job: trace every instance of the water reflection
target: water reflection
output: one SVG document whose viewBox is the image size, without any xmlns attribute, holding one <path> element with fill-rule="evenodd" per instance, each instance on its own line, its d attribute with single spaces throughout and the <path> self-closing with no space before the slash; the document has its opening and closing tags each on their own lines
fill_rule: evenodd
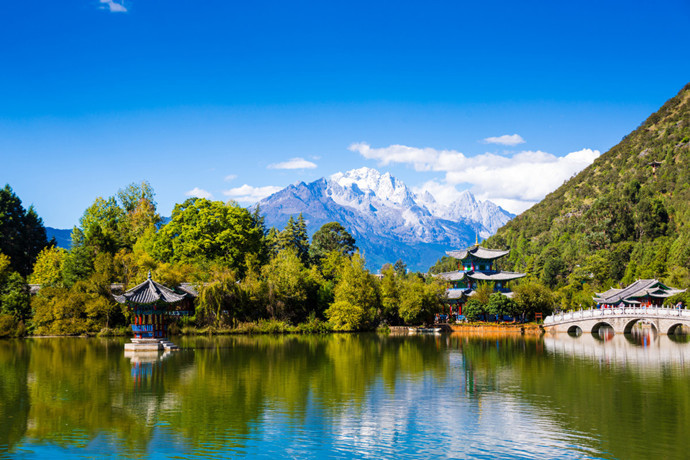
<svg viewBox="0 0 690 460">
<path fill-rule="evenodd" d="M 0 424 L 0 457 L 85 456 L 112 455 L 143 458 L 153 455 L 184 457 L 281 456 L 304 457 L 393 457 L 446 456 L 462 458 L 542 458 L 603 457 L 632 458 L 655 455 L 683 459 L 684 446 L 673 439 L 682 439 L 690 409 L 686 364 L 690 347 L 665 336 L 651 337 L 641 328 L 641 339 L 614 335 L 603 342 L 588 333 L 576 338 L 565 335 L 541 337 L 458 335 L 385 337 L 373 334 L 356 335 L 253 337 L 244 336 L 180 338 L 183 351 L 165 354 L 124 356 L 122 340 L 56 339 L 0 342 L 0 417 L 9 423 Z M 657 433 L 642 445 L 638 433 Z"/>
<path fill-rule="evenodd" d="M 615 333 L 613 328 L 609 325 L 604 323 L 604 324 L 599 325 L 599 327 L 590 334 L 596 339 L 603 342 L 608 342 L 614 337 Z"/>
<path fill-rule="evenodd" d="M 606 334 L 606 340 L 594 334 L 584 334 L 577 338 L 564 334 L 548 335 L 544 337 L 544 345 L 549 352 L 589 359 L 593 361 L 631 365 L 638 367 L 658 367 L 672 364 L 683 367 L 690 365 L 690 346 L 678 341 L 677 338 L 665 335 L 657 335 L 652 328 L 639 328 L 631 334 Z"/>
<path fill-rule="evenodd" d="M 651 323 L 647 323 L 640 321 L 634 325 L 630 333 L 625 335 L 626 338 L 631 344 L 643 347 L 643 348 L 649 346 L 657 339 L 658 335 L 656 328 Z"/>
</svg>

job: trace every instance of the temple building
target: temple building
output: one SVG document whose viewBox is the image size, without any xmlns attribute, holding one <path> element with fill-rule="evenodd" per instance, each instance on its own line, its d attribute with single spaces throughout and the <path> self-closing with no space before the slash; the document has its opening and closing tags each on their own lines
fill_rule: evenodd
<svg viewBox="0 0 690 460">
<path fill-rule="evenodd" d="M 613 288 L 598 294 L 592 299 L 601 307 L 605 308 L 623 306 L 642 306 L 649 307 L 660 306 L 667 298 L 687 291 L 669 287 L 655 279 L 640 279 L 622 289 Z"/>
<path fill-rule="evenodd" d="M 476 244 L 465 250 L 458 250 L 446 251 L 447 255 L 458 260 L 458 271 L 441 273 L 436 276 L 449 282 L 451 286 L 447 291 L 449 306 L 449 314 L 454 315 L 462 315 L 462 308 L 468 298 L 473 295 L 479 283 L 490 282 L 494 284 L 494 292 L 500 292 L 509 297 L 513 295 L 507 284 L 511 281 L 526 276 L 522 273 L 496 270 L 496 260 L 508 254 L 510 250 L 487 249 Z"/>
<path fill-rule="evenodd" d="M 131 325 L 134 336 L 130 343 L 125 344 L 125 351 L 154 351 L 166 349 L 178 349 L 175 345 L 167 340 L 167 317 L 188 314 L 189 308 L 193 308 L 192 299 L 196 296 L 192 288 L 188 286 L 181 288 L 179 293 L 152 280 L 150 272 L 147 280 L 122 294 L 113 296 L 117 302 L 125 304 L 131 309 L 133 321 Z"/>
</svg>

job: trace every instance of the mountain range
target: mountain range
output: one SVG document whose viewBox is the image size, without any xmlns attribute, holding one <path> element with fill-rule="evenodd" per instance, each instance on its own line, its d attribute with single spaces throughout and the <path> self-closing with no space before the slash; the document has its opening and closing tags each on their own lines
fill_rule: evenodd
<svg viewBox="0 0 690 460">
<path fill-rule="evenodd" d="M 450 249 L 465 248 L 478 239 L 485 239 L 515 216 L 489 201 L 479 201 L 468 191 L 464 191 L 452 204 L 441 204 L 428 192 L 418 195 L 399 179 L 371 168 L 361 168 L 323 178 L 310 183 L 300 182 L 289 186 L 260 201 L 258 205 L 268 227 L 284 228 L 290 216 L 296 217 L 302 212 L 310 236 L 328 222 L 339 222 L 352 234 L 365 258 L 369 269 L 376 271 L 385 263 L 393 263 L 401 258 L 413 270 L 425 271 Z M 70 249 L 72 231 L 46 227 L 48 239 L 55 237 L 59 247 Z M 163 217 L 163 224 L 170 219 Z"/>
<path fill-rule="evenodd" d="M 449 249 L 466 247 L 479 238 L 484 239 L 515 216 L 491 202 L 478 200 L 468 191 L 463 192 L 458 200 L 449 205 L 440 204 L 429 192 L 418 195 L 402 182 L 389 174 L 369 168 L 362 168 L 337 173 L 310 183 L 301 182 L 291 185 L 260 201 L 258 205 L 268 227 L 283 228 L 290 217 L 302 213 L 310 235 L 326 223 L 336 221 L 342 224 L 355 238 L 367 261 L 367 267 L 376 271 L 385 263 L 402 259 L 410 269 L 425 271 Z"/>
</svg>

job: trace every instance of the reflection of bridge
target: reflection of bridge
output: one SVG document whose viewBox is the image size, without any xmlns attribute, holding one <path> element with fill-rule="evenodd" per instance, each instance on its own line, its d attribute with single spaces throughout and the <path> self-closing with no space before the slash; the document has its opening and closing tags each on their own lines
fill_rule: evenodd
<svg viewBox="0 0 690 460">
<path fill-rule="evenodd" d="M 641 336 L 636 340 L 631 336 L 615 335 L 605 340 L 591 334 L 584 334 L 579 337 L 574 337 L 564 334 L 547 335 L 543 338 L 545 349 L 550 352 L 587 359 L 598 362 L 613 364 L 634 365 L 638 367 L 650 367 L 657 368 L 669 365 L 686 367 L 690 365 L 690 344 L 677 342 L 671 337 L 663 335 L 656 336 L 650 332 L 644 341 Z"/>
<path fill-rule="evenodd" d="M 613 328 L 615 333 L 630 333 L 635 324 L 641 321 L 653 325 L 658 333 L 667 334 L 674 334 L 680 326 L 690 327 L 690 310 L 658 307 L 622 307 L 620 308 L 598 309 L 583 310 L 547 316 L 544 320 L 543 326 L 547 331 L 558 332 L 575 332 L 578 328 L 584 332 L 597 333 L 600 327 L 608 325 Z"/>
</svg>

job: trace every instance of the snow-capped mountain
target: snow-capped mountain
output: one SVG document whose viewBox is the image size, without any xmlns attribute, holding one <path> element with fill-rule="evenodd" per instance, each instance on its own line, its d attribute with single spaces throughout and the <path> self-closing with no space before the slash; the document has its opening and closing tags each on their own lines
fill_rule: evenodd
<svg viewBox="0 0 690 460">
<path fill-rule="evenodd" d="M 426 270 L 450 248 L 463 248 L 474 242 L 476 236 L 486 237 L 514 216 L 492 203 L 477 201 L 470 192 L 463 193 L 461 199 L 449 206 L 440 205 L 428 192 L 419 197 L 401 181 L 387 173 L 383 174 L 374 169 L 362 168 L 342 173 L 337 173 L 308 184 L 301 182 L 290 186 L 258 202 L 267 225 L 282 229 L 291 215 L 303 214 L 311 235 L 324 224 L 333 221 L 339 222 L 356 238 L 358 247 L 364 252 L 369 268 L 376 270 L 384 263 L 403 259 L 411 269 Z"/>
</svg>

